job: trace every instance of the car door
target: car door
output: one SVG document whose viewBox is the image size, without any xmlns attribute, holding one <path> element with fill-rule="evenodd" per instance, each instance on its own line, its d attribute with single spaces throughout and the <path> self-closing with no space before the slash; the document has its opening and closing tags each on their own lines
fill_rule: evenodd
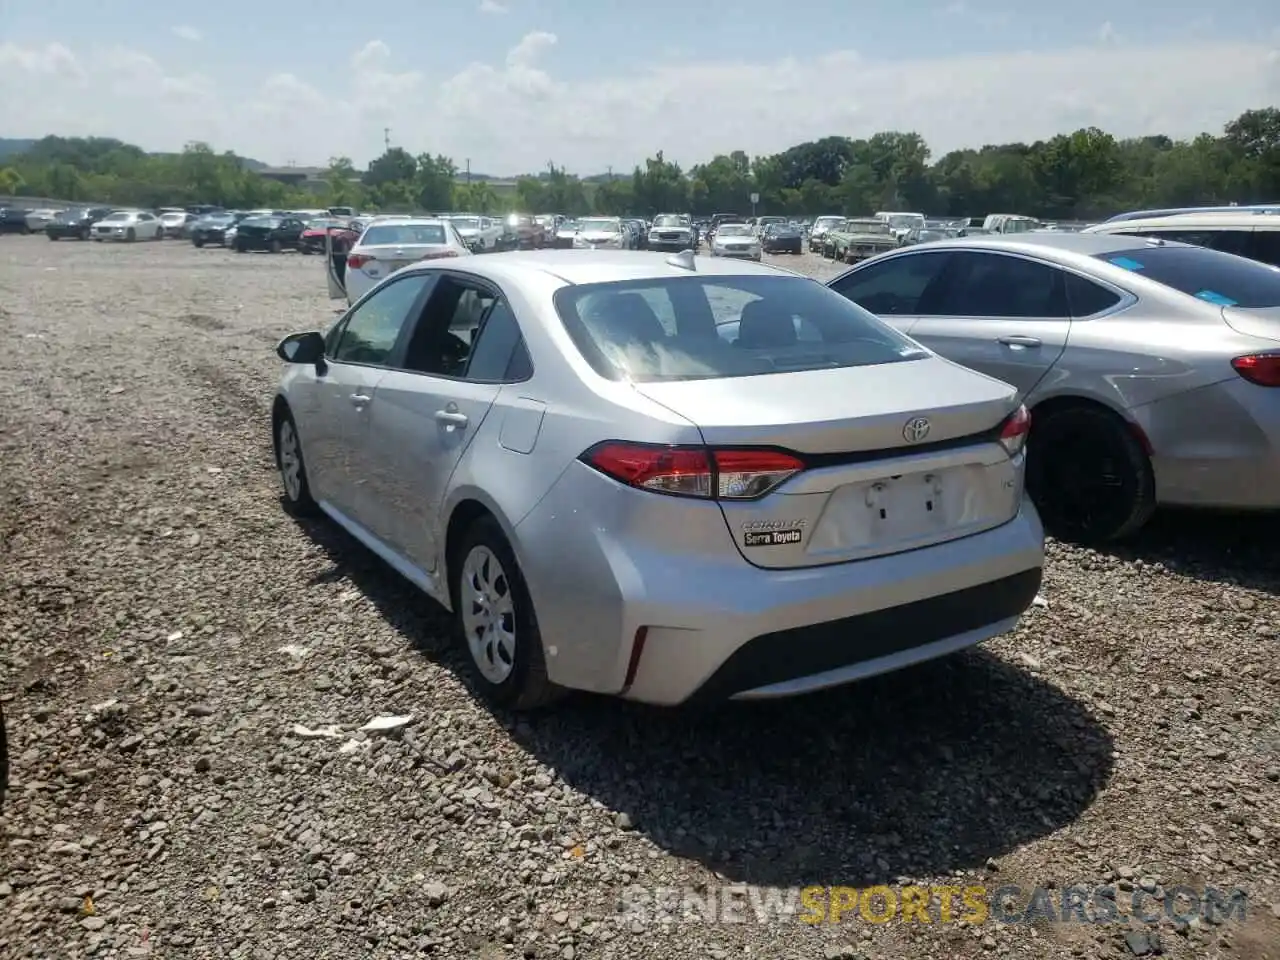
<svg viewBox="0 0 1280 960">
<path fill-rule="evenodd" d="M 920 317 L 921 305 L 927 301 L 939 282 L 951 255 L 950 251 L 930 251 L 868 260 L 829 282 L 831 288 L 909 336 Z"/>
<path fill-rule="evenodd" d="M 298 423 L 314 496 L 366 528 L 373 510 L 366 501 L 369 474 L 367 447 L 370 409 L 391 358 L 417 317 L 435 279 L 433 273 L 413 272 L 386 284 L 356 305 L 328 335 L 324 368 L 316 371 L 304 422 Z"/>
<path fill-rule="evenodd" d="M 1052 265 L 1017 255 L 984 251 L 954 251 L 938 287 L 931 291 L 922 316 L 913 326 L 909 335 L 942 356 L 1017 387 L 1021 400 L 1031 393 L 1065 350 L 1071 323 L 1063 271 Z"/>
<path fill-rule="evenodd" d="M 467 274 L 444 272 L 404 349 L 403 358 L 379 385 L 377 404 L 372 414 L 370 462 L 372 492 L 376 498 L 376 522 L 378 535 L 425 572 L 435 573 L 443 537 L 441 512 L 450 477 L 490 411 L 505 379 L 506 368 L 520 336 L 512 311 L 496 288 Z"/>
<path fill-rule="evenodd" d="M 345 273 L 347 252 L 343 243 L 343 249 L 338 249 L 334 242 L 333 229 L 327 228 L 325 232 L 324 245 L 324 255 L 328 292 L 330 299 L 346 299 Z"/>
</svg>

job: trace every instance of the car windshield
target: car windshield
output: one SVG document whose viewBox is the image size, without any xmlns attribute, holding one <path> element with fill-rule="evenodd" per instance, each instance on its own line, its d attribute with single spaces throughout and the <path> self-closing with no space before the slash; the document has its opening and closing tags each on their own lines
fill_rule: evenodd
<svg viewBox="0 0 1280 960">
<path fill-rule="evenodd" d="M 1280 307 L 1280 268 L 1234 255 L 1199 247 L 1170 245 L 1155 247 L 1141 247 L 1129 250 L 1094 255 L 1096 259 L 1102 260 L 1209 303 L 1221 306 L 1235 306 L 1243 308 L 1265 308 Z"/>
<path fill-rule="evenodd" d="M 88 211 L 78 209 L 76 210 L 66 210 L 56 214 L 55 219 L 59 221 L 68 222 L 79 220 L 88 215 Z"/>
<path fill-rule="evenodd" d="M 751 236 L 751 231 L 750 227 L 744 224 L 723 224 L 716 233 L 721 237 L 740 236 Z"/>
<path fill-rule="evenodd" d="M 908 215 L 897 214 L 888 216 L 887 220 L 889 226 L 893 229 L 909 229 L 918 226 L 923 223 L 923 217 Z"/>
<path fill-rule="evenodd" d="M 111 214 L 104 219 L 104 222 L 122 222 L 132 220 L 135 214 L 124 212 Z"/>
<path fill-rule="evenodd" d="M 928 357 L 928 352 L 843 296 L 807 278 L 784 276 L 751 276 L 715 275 L 576 285 L 562 288 L 554 295 L 555 306 L 572 339 L 592 367 L 605 378 L 638 382 L 725 378 L 889 363 Z"/>
<path fill-rule="evenodd" d="M 580 222 L 575 220 L 563 222 L 558 231 L 564 233 L 572 233 L 577 232 L 580 228 Z"/>
<path fill-rule="evenodd" d="M 592 232 L 617 233 L 620 229 L 621 225 L 619 221 L 604 219 L 585 219 L 580 222 L 579 230 L 582 232 Z"/>
<path fill-rule="evenodd" d="M 876 220 L 852 220 L 847 222 L 845 229 L 850 232 L 877 234 L 883 234 L 887 235 L 890 231 L 890 224 Z"/>
<path fill-rule="evenodd" d="M 458 217 L 460 218 L 453 218 L 452 221 L 457 229 L 462 230 L 480 230 L 480 224 L 479 218 Z"/>
<path fill-rule="evenodd" d="M 680 217 L 673 215 L 657 216 L 653 222 L 653 227 L 681 227 L 687 224 Z"/>
<path fill-rule="evenodd" d="M 362 245 L 444 244 L 448 242 L 444 226 L 440 224 L 400 224 L 396 225 L 371 225 L 364 233 L 361 240 Z"/>
<path fill-rule="evenodd" d="M 813 224 L 814 228 L 824 228 L 834 226 L 843 222 L 843 217 L 825 216 L 817 219 Z"/>
<path fill-rule="evenodd" d="M 216 214 L 208 214 L 199 219 L 207 223 L 221 223 L 230 222 L 235 219 L 233 215 L 222 213 Z"/>
<path fill-rule="evenodd" d="M 283 219 L 276 217 L 265 217 L 260 216 L 247 218 L 242 221 L 241 225 L 252 227 L 278 228 L 281 224 Z"/>
</svg>

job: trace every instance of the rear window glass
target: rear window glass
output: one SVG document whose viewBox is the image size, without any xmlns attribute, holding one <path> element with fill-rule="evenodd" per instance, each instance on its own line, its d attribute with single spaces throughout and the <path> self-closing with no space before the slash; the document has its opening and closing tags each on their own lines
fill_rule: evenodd
<svg viewBox="0 0 1280 960">
<path fill-rule="evenodd" d="M 361 243 L 365 245 L 441 244 L 448 243 L 443 225 L 435 224 L 370 225 L 363 233 Z"/>
<path fill-rule="evenodd" d="M 282 225 L 282 218 L 274 217 L 250 217 L 242 221 L 243 225 L 249 227 L 257 227 L 276 228 Z"/>
<path fill-rule="evenodd" d="M 848 299 L 814 281 L 795 277 L 745 276 L 711 276 L 579 285 L 562 288 L 555 296 L 555 306 L 572 339 L 593 368 L 605 378 L 638 382 L 711 379 L 890 363 L 928 357 L 926 351 Z"/>
<path fill-rule="evenodd" d="M 1237 306 L 1245 308 L 1267 308 L 1280 306 L 1280 268 L 1229 254 L 1203 248 L 1166 246 L 1162 247 L 1141 247 L 1125 251 L 1097 254 L 1095 258 L 1112 264 L 1199 299 L 1221 306 Z"/>
</svg>

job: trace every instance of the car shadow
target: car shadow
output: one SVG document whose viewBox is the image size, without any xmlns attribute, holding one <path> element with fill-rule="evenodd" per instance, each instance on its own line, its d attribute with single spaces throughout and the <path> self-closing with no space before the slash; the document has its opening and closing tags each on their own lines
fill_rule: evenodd
<svg viewBox="0 0 1280 960">
<path fill-rule="evenodd" d="M 598 801 L 667 853 L 703 863 L 729 882 L 781 887 L 889 883 L 902 876 L 936 876 L 975 867 L 1075 821 L 1111 777 L 1113 739 L 1082 705 L 1059 690 L 980 648 L 935 662 L 808 697 L 760 703 L 733 702 L 702 708 L 663 709 L 581 694 L 532 715 L 498 714 L 514 740 L 570 787 Z M 317 579 L 343 578 L 359 589 L 414 646 L 470 682 L 461 656 L 450 642 L 449 616 L 336 526 L 324 521 L 299 521 L 303 531 L 332 557 L 335 569 Z"/>
<path fill-rule="evenodd" d="M 1198 579 L 1238 585 L 1280 596 L 1280 552 L 1276 546 L 1280 539 L 1280 513 L 1240 513 L 1166 508 L 1157 512 L 1145 527 L 1132 538 L 1109 548 L 1108 552 L 1120 558 L 1162 564 L 1170 570 Z"/>
</svg>

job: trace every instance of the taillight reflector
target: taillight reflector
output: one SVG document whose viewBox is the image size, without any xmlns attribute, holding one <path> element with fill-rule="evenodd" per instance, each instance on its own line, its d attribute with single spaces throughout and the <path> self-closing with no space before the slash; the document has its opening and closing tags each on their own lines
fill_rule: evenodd
<svg viewBox="0 0 1280 960">
<path fill-rule="evenodd" d="M 1021 406 L 1003 422 L 999 436 L 999 440 L 1011 457 L 1016 456 L 1025 446 L 1031 423 L 1031 415 L 1025 406 Z"/>
<path fill-rule="evenodd" d="M 1280 353 L 1270 353 L 1242 356 L 1232 360 L 1232 366 L 1241 377 L 1254 384 L 1267 387 L 1280 387 Z"/>
<path fill-rule="evenodd" d="M 443 251 L 427 253 L 420 258 L 422 260 L 430 260 L 455 257 L 459 256 L 458 252 L 450 249 Z"/>
<path fill-rule="evenodd" d="M 725 500 L 753 500 L 764 496 L 804 469 L 804 461 L 783 451 L 745 448 L 719 449 L 696 446 L 655 445 L 608 441 L 588 449 L 580 459 L 611 478 L 632 487 L 670 495 Z"/>
<path fill-rule="evenodd" d="M 348 255 L 347 262 L 348 269 L 359 269 L 371 261 L 375 258 L 369 256 L 357 254 Z"/>
</svg>

